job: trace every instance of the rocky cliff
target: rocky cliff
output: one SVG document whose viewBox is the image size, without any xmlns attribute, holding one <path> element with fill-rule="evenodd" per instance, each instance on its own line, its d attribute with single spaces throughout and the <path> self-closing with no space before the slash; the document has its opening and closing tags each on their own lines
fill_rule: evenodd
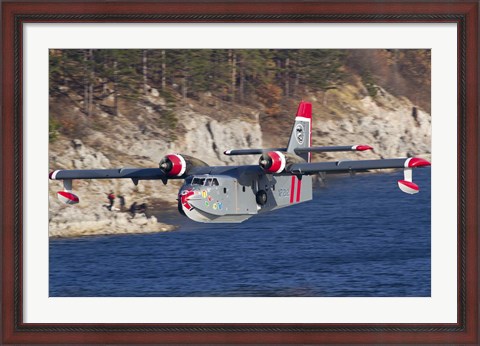
<svg viewBox="0 0 480 346">
<path fill-rule="evenodd" d="M 282 115 L 274 119 L 267 117 L 262 107 L 233 106 L 220 101 L 210 102 L 195 101 L 179 102 L 173 111 L 177 124 L 174 131 L 165 129 L 161 110 L 165 108 L 166 102 L 156 90 L 152 89 L 145 104 L 124 104 L 121 112 L 115 117 L 105 111 L 101 104 L 95 106 L 95 119 L 88 118 L 80 112 L 81 101 L 66 89 L 62 96 L 49 99 L 51 112 L 75 114 L 75 130 L 69 136 L 61 135 L 50 145 L 50 169 L 76 169 L 138 167 L 158 167 L 158 163 L 164 155 L 173 152 L 195 156 L 211 165 L 255 164 L 259 158 L 255 156 L 231 157 L 223 155 L 224 150 L 234 148 L 253 148 L 286 146 L 295 110 L 294 105 Z M 375 98 L 371 97 L 359 81 L 322 94 L 305 95 L 305 99 L 313 103 L 313 145 L 342 145 L 367 144 L 374 147 L 375 151 L 358 153 L 327 153 L 313 156 L 318 160 L 386 158 L 418 155 L 430 160 L 431 116 L 405 98 L 396 98 L 380 88 Z M 54 237 L 99 234 L 171 231 L 174 227 L 163 223 L 152 216 L 136 215 L 133 219 L 128 212 L 106 210 L 107 193 L 111 191 L 126 198 L 128 207 L 133 202 L 155 205 L 166 201 L 171 208 L 176 208 L 177 191 L 182 181 L 169 181 L 165 187 L 161 181 L 142 181 L 136 186 L 129 180 L 74 180 L 74 192 L 80 196 L 81 202 L 75 206 L 65 205 L 57 200 L 56 192 L 62 189 L 61 181 L 51 181 L 49 194 L 50 214 L 49 235 Z"/>
</svg>

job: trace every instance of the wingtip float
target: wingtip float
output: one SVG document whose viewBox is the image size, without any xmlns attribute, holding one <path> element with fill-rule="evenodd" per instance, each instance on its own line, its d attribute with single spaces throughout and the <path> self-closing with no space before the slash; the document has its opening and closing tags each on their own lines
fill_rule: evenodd
<svg viewBox="0 0 480 346">
<path fill-rule="evenodd" d="M 430 166 L 430 162 L 418 157 L 374 160 L 346 160 L 330 162 L 311 162 L 311 152 L 365 151 L 374 149 L 369 145 L 325 146 L 311 147 L 312 104 L 303 100 L 299 105 L 287 147 L 283 148 L 257 149 L 233 149 L 224 151 L 224 155 L 260 155 L 258 165 L 236 166 L 211 166 L 196 158 L 182 154 L 168 154 L 160 162 L 158 168 L 132 168 L 76 170 L 55 170 L 48 175 L 51 180 L 63 180 L 64 190 L 57 193 L 59 198 L 63 203 L 76 204 L 80 200 L 72 191 L 72 180 L 77 179 L 131 179 L 136 185 L 141 180 L 162 180 L 165 184 L 172 179 L 183 179 L 184 183 L 178 194 L 178 208 L 181 213 L 198 222 L 218 222 L 227 223 L 244 221 L 257 214 L 312 200 L 312 175 L 319 173 L 344 173 L 377 169 L 403 169 L 405 178 L 397 182 L 400 190 L 408 194 L 418 193 L 420 189 L 413 181 L 412 169 Z"/>
<path fill-rule="evenodd" d="M 423 167 L 431 166 L 431 163 L 425 159 L 413 157 L 414 158 L 408 158 L 405 162 L 404 179 L 397 182 L 399 187 L 402 192 L 409 194 L 415 194 L 420 191 L 419 186 L 412 181 L 412 168 Z"/>
</svg>

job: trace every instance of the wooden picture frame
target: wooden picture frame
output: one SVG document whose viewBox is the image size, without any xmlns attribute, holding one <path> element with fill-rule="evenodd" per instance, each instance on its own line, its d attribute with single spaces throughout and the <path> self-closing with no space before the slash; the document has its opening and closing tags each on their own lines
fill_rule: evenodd
<svg viewBox="0 0 480 346">
<path fill-rule="evenodd" d="M 358 2 L 304 2 L 300 3 L 273 1 L 259 2 L 242 1 L 236 2 L 205 1 L 180 3 L 164 2 L 75 2 L 64 1 L 52 2 L 42 1 L 36 2 L 6 1 L 2 2 L 2 74 L 2 209 L 2 343 L 209 343 L 291 343 L 447 343 L 478 344 L 478 146 L 478 15 L 479 5 L 477 1 L 417 1 L 401 3 L 382 0 Z M 447 324 L 36 324 L 23 323 L 23 184 L 22 58 L 22 25 L 29 22 L 178 22 L 182 23 L 215 22 L 264 22 L 268 23 L 313 22 L 355 23 L 378 22 L 456 23 L 458 27 L 458 210 L 457 323 Z"/>
</svg>

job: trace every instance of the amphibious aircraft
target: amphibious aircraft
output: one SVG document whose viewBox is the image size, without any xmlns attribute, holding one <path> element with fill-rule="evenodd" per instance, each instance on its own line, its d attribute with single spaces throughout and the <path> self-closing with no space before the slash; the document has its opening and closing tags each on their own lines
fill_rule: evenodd
<svg viewBox="0 0 480 346">
<path fill-rule="evenodd" d="M 412 168 L 430 166 L 429 162 L 423 159 L 414 157 L 372 160 L 346 160 L 331 162 L 311 162 L 311 152 L 361 151 L 374 149 L 367 145 L 331 146 L 311 146 L 312 114 L 312 103 L 303 101 L 299 104 L 287 148 L 255 149 L 236 149 L 224 151 L 224 155 L 260 155 L 258 165 L 224 166 L 211 166 L 196 158 L 182 154 L 169 154 L 162 158 L 158 168 L 129 168 L 78 170 L 55 170 L 48 175 L 50 179 L 63 181 L 64 189 L 58 193 L 58 198 L 68 204 L 77 204 L 80 198 L 72 192 L 72 180 L 77 179 L 116 179 L 120 178 L 131 179 L 136 186 L 142 180 L 160 180 L 165 184 L 172 179 L 183 179 L 184 183 L 178 192 L 178 208 L 181 213 L 198 222 L 237 223 L 242 222 L 257 214 L 312 200 L 312 175 L 319 173 L 350 173 L 370 170 L 399 168 L 404 170 L 404 179 L 398 181 L 398 186 L 404 193 L 413 194 L 419 192 L 419 187 L 412 180 Z"/>
</svg>

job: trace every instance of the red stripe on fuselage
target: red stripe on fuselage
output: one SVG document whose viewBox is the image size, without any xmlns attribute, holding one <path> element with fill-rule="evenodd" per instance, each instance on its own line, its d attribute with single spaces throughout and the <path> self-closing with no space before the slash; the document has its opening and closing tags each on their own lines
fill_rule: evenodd
<svg viewBox="0 0 480 346">
<path fill-rule="evenodd" d="M 295 185 L 295 181 L 296 177 L 294 176 L 292 176 L 291 184 L 290 197 L 290 203 L 293 203 L 294 199 Z"/>
<path fill-rule="evenodd" d="M 312 145 L 312 133 L 313 121 L 311 121 L 309 125 L 309 147 L 313 146 Z M 308 152 L 308 162 L 311 162 L 311 152 Z"/>
<path fill-rule="evenodd" d="M 296 202 L 300 202 L 301 190 L 301 184 L 302 180 L 300 179 L 298 179 L 297 194 L 296 198 Z"/>
</svg>

